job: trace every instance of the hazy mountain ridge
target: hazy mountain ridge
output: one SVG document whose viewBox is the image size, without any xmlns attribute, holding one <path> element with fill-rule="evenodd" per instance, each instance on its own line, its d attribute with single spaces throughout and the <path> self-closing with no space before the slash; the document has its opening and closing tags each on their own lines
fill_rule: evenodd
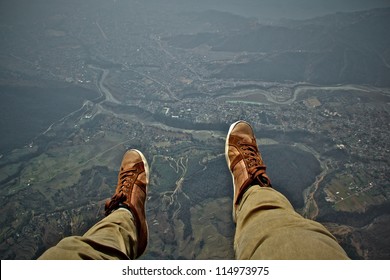
<svg viewBox="0 0 390 280">
<path fill-rule="evenodd" d="M 382 36 L 390 33 L 387 28 L 390 24 L 390 8 L 352 13 L 341 13 L 303 21 L 291 21 L 290 26 L 285 25 L 260 25 L 252 21 L 248 21 L 244 29 L 241 23 L 239 30 L 232 32 L 202 33 L 191 35 L 181 35 L 170 38 L 169 43 L 180 48 L 193 48 L 202 45 L 208 45 L 215 51 L 262 53 L 267 54 L 249 62 L 230 64 L 214 76 L 221 78 L 232 78 L 279 81 L 292 80 L 298 82 L 309 82 L 323 84 L 333 84 L 346 83 L 369 84 L 380 86 L 390 86 L 390 68 L 389 64 L 390 48 L 390 36 Z"/>
</svg>

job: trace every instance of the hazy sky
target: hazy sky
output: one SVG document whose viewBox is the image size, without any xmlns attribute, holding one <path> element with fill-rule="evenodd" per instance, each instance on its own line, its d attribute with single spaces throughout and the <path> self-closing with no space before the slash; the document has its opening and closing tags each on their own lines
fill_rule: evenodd
<svg viewBox="0 0 390 280">
<path fill-rule="evenodd" d="M 157 11 L 162 8 L 179 11 L 188 10 L 196 11 L 213 9 L 248 16 L 254 16 L 266 19 L 278 19 L 282 18 L 299 19 L 303 19 L 343 11 L 352 11 L 363 10 L 381 7 L 390 7 L 390 0 L 106 0 L 102 1 L 96 0 L 67 0 L 0 0 L 0 14 L 10 16 L 13 12 L 30 13 L 39 13 L 45 10 L 45 6 L 55 7 L 57 3 L 61 3 L 61 9 L 67 5 L 72 6 L 77 6 L 83 3 L 87 3 L 96 7 L 100 3 L 127 1 L 131 3 L 138 3 L 137 6 L 147 6 L 150 10 L 155 6 Z"/>
</svg>

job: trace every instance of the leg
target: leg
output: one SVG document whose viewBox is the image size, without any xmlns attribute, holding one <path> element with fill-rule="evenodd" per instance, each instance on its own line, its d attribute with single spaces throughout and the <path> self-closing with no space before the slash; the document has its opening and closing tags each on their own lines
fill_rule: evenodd
<svg viewBox="0 0 390 280">
<path fill-rule="evenodd" d="M 106 201 L 105 210 L 106 218 L 96 224 L 81 237 L 79 236 L 68 237 L 59 242 L 56 246 L 46 251 L 39 259 L 134 259 L 142 255 L 146 248 L 148 239 L 148 228 L 145 213 L 145 206 L 147 191 L 149 173 L 147 161 L 141 152 L 135 150 L 131 150 L 125 153 L 122 161 L 115 192 L 111 199 Z"/>
<path fill-rule="evenodd" d="M 226 139 L 225 152 L 227 162 L 233 178 L 234 191 L 233 206 L 233 219 L 237 223 L 235 239 L 235 247 L 236 257 L 240 259 L 348 259 L 347 255 L 334 238 L 321 224 L 304 218 L 295 212 L 288 200 L 281 194 L 272 188 L 271 182 L 266 173 L 266 168 L 258 148 L 252 127 L 246 122 L 240 121 L 231 125 Z"/>
<path fill-rule="evenodd" d="M 122 208 L 113 212 L 88 230 L 83 236 L 73 236 L 65 238 L 56 245 L 45 252 L 39 259 L 45 259 L 49 260 L 58 259 L 73 259 L 71 260 L 82 259 L 135 259 L 137 248 L 137 232 L 133 216 L 127 209 Z"/>
<path fill-rule="evenodd" d="M 266 187 L 252 186 L 243 196 L 243 198 L 237 210 L 237 224 L 235 238 L 235 251 L 237 259 L 348 259 L 347 255 L 330 232 L 324 226 L 317 222 L 307 219 L 296 213 L 290 203 L 283 195 L 272 188 Z"/>
</svg>

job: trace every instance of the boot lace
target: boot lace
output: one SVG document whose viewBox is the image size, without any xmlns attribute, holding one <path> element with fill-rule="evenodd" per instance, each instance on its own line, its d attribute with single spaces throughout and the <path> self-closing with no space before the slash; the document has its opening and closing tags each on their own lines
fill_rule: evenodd
<svg viewBox="0 0 390 280">
<path fill-rule="evenodd" d="M 122 207 L 129 208 L 122 202 L 125 202 L 130 194 L 130 190 L 131 186 L 135 183 L 135 178 L 133 178 L 136 173 L 137 169 L 129 169 L 131 170 L 126 170 L 121 172 L 120 175 L 120 183 L 117 187 L 117 189 L 115 193 L 109 201 L 105 206 L 105 214 L 108 215 L 114 210 L 120 207 Z"/>
<path fill-rule="evenodd" d="M 258 183 L 262 185 L 270 185 L 270 181 L 266 175 L 265 176 L 266 171 L 266 167 L 263 162 L 260 155 L 257 145 L 252 145 L 254 144 L 239 141 L 237 144 L 238 144 L 244 159 L 247 165 L 249 174 L 253 180 L 257 180 Z"/>
</svg>

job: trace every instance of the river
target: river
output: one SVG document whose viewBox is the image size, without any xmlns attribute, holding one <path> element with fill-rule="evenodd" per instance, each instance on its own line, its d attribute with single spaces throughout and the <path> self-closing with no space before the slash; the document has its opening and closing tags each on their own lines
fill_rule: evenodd
<svg viewBox="0 0 390 280">
<path fill-rule="evenodd" d="M 59 121 L 70 113 L 79 110 L 86 100 L 92 100 L 98 97 L 97 91 L 90 90 L 74 85 L 58 83 L 58 85 L 45 88 L 29 86 L 0 86 L 0 129 L 1 133 L 0 142 L 0 154 L 4 154 L 9 152 L 16 148 L 22 147 L 29 144 L 36 136 L 45 131 L 54 123 Z"/>
</svg>

